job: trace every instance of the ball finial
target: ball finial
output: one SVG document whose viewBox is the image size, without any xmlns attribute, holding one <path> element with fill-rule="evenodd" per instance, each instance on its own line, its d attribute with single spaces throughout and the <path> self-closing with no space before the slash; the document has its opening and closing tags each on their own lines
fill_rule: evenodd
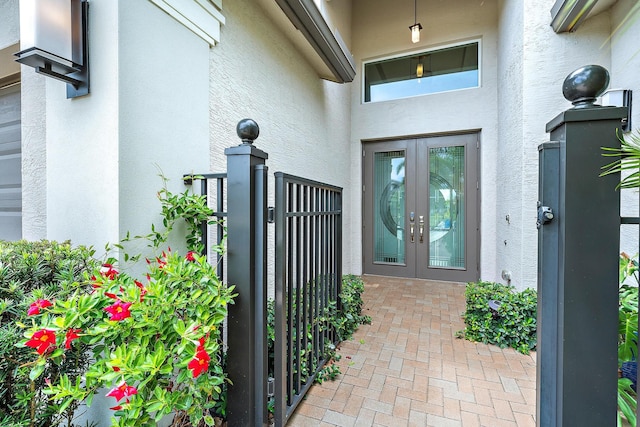
<svg viewBox="0 0 640 427">
<path fill-rule="evenodd" d="M 259 128 L 257 124 L 254 120 L 246 118 L 248 119 L 243 119 L 238 122 L 236 129 L 238 137 L 242 140 L 243 144 L 252 144 L 255 139 L 259 136 Z"/>
<path fill-rule="evenodd" d="M 574 71 L 565 78 L 563 85 L 563 96 L 574 105 L 574 108 L 579 108 L 592 107 L 595 101 L 607 88 L 609 84 L 609 73 L 604 67 L 597 65 L 586 65 Z"/>
</svg>

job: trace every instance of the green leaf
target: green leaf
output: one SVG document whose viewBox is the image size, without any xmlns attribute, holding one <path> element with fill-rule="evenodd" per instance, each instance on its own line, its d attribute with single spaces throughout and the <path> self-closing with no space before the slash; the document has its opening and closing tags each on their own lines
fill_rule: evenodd
<svg viewBox="0 0 640 427">
<path fill-rule="evenodd" d="M 31 370 L 29 374 L 29 379 L 33 381 L 34 381 L 41 376 L 45 369 L 46 364 L 42 364 L 38 363 L 38 364 L 34 366 Z"/>
</svg>

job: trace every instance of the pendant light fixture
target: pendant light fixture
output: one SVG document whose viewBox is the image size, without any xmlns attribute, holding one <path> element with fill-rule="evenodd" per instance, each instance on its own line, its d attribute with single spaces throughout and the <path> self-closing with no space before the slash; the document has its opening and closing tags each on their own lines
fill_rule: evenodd
<svg viewBox="0 0 640 427">
<path fill-rule="evenodd" d="M 417 22 L 417 0 L 414 0 L 414 24 L 411 26 L 409 28 L 411 32 L 411 39 L 413 43 L 416 43 L 420 41 L 420 32 L 422 28 L 421 24 Z"/>
</svg>

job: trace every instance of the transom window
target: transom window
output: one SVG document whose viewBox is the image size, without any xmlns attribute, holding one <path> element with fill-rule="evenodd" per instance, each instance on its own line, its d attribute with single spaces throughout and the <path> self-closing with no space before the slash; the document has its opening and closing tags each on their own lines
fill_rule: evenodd
<svg viewBox="0 0 640 427">
<path fill-rule="evenodd" d="M 407 56 L 397 57 L 365 63 L 364 68 L 364 102 L 373 102 L 390 100 L 454 90 L 479 87 L 479 41 L 448 47 L 436 50 L 426 51 Z"/>
</svg>

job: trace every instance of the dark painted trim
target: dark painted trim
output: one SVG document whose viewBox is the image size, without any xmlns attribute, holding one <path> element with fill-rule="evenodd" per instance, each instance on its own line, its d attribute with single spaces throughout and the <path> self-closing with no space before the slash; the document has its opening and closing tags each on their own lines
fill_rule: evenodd
<svg viewBox="0 0 640 427">
<path fill-rule="evenodd" d="M 318 9 L 313 0 L 275 0 L 292 23 L 304 36 L 331 71 L 338 83 L 352 82 L 355 76 L 355 62 L 351 53 L 340 36 L 332 31 L 321 13 Z"/>
</svg>

